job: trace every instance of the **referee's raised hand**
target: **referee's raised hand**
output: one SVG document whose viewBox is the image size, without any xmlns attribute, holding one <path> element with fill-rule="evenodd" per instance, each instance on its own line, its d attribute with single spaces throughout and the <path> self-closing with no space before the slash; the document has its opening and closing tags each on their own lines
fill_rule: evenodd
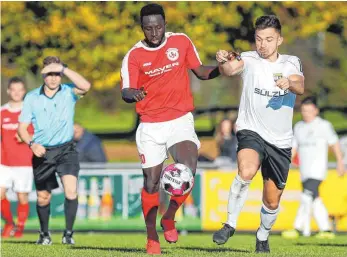
<svg viewBox="0 0 347 257">
<path fill-rule="evenodd" d="M 42 146 L 42 145 L 35 143 L 33 143 L 31 147 L 30 147 L 35 156 L 39 157 L 43 157 L 45 155 L 46 151 L 45 147 Z"/>
<path fill-rule="evenodd" d="M 62 64 L 60 63 L 52 63 L 46 66 L 41 70 L 41 74 L 56 73 L 62 73 L 64 68 Z"/>
</svg>

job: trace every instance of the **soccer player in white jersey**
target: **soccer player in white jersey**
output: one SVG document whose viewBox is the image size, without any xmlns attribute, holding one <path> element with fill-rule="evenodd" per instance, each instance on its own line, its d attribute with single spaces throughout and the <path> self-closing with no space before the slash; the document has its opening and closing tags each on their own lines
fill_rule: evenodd
<svg viewBox="0 0 347 257">
<path fill-rule="evenodd" d="M 297 238 L 301 231 L 304 236 L 310 236 L 311 232 L 310 224 L 312 212 L 320 231 L 315 237 L 331 239 L 335 237 L 331 230 L 329 222 L 328 212 L 322 201 L 319 197 L 319 186 L 326 177 L 327 173 L 328 155 L 328 148 L 331 147 L 336 157 L 337 163 L 337 173 L 342 176 L 344 173 L 344 168 L 343 157 L 337 135 L 331 123 L 319 117 L 319 110 L 317 107 L 315 98 L 311 97 L 307 97 L 302 101 L 301 110 L 303 121 L 299 121 L 294 128 L 294 135 L 292 153 L 293 156 L 299 153 L 301 179 L 303 187 L 301 202 L 294 224 L 294 230 L 284 231 L 281 235 L 286 238 Z"/>
<path fill-rule="evenodd" d="M 256 51 L 243 52 L 240 57 L 223 50 L 218 51 L 216 57 L 222 74 L 229 76 L 241 75 L 243 82 L 243 88 L 236 127 L 238 143 L 238 173 L 231 185 L 227 210 L 227 221 L 221 229 L 213 234 L 213 241 L 219 244 L 224 244 L 234 234 L 237 224 L 237 220 L 246 199 L 249 185 L 260 167 L 263 176 L 264 184 L 261 213 L 260 211 L 261 223 L 256 235 L 256 252 L 270 252 L 268 240 L 269 233 L 278 216 L 280 199 L 285 186 L 291 160 L 292 126 L 293 109 L 296 96 L 304 93 L 304 78 L 299 57 L 279 54 L 278 49 L 283 41 L 281 34 L 281 24 L 277 17 L 273 15 L 259 17 L 255 23 L 255 33 Z"/>
</svg>

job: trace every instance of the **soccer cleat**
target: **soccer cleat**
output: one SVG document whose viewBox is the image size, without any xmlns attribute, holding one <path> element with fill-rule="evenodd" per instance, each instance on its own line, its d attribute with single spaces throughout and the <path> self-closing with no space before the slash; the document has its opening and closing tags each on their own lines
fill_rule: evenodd
<svg viewBox="0 0 347 257">
<path fill-rule="evenodd" d="M 235 229 L 228 224 L 224 224 L 224 225 L 220 230 L 216 231 L 213 235 L 213 242 L 214 242 L 219 245 L 224 244 L 226 243 L 231 236 L 233 236 Z"/>
<path fill-rule="evenodd" d="M 15 229 L 14 236 L 14 237 L 19 238 L 23 236 L 24 228 L 24 226 L 17 225 Z"/>
<path fill-rule="evenodd" d="M 65 230 L 63 236 L 62 240 L 62 244 L 66 244 L 73 245 L 75 244 L 75 242 L 72 236 L 73 236 L 73 231 L 69 231 Z"/>
<path fill-rule="evenodd" d="M 39 238 L 36 242 L 37 245 L 51 245 L 52 243 L 52 241 L 49 233 L 40 232 L 40 234 Z"/>
<path fill-rule="evenodd" d="M 178 233 L 175 227 L 175 221 L 173 220 L 161 219 L 161 226 L 164 231 L 164 236 L 165 240 L 169 243 L 176 243 L 178 240 Z"/>
<path fill-rule="evenodd" d="M 7 238 L 13 236 L 14 234 L 15 225 L 13 224 L 6 223 L 4 226 L 2 233 L 2 237 L 5 238 Z"/>
<path fill-rule="evenodd" d="M 156 241 L 149 239 L 147 239 L 147 243 L 146 248 L 147 254 L 156 255 L 160 255 L 161 253 L 160 243 Z"/>
<path fill-rule="evenodd" d="M 282 232 L 281 235 L 283 238 L 290 239 L 295 239 L 299 238 L 300 234 L 298 230 L 294 229 L 292 230 L 287 230 Z"/>
<path fill-rule="evenodd" d="M 256 236 L 256 248 L 255 252 L 258 253 L 270 253 L 269 243 L 268 240 L 264 241 L 257 240 L 259 239 Z"/>
<path fill-rule="evenodd" d="M 329 231 L 323 231 L 319 232 L 319 233 L 315 235 L 315 238 L 320 239 L 333 239 L 335 238 L 335 234 Z"/>
</svg>

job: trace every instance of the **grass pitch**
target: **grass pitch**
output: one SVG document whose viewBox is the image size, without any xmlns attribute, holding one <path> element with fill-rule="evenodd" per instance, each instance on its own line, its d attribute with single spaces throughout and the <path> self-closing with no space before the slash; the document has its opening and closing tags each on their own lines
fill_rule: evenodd
<svg viewBox="0 0 347 257">
<path fill-rule="evenodd" d="M 61 244 L 61 233 L 55 233 L 52 235 L 53 241 L 53 245 L 49 246 L 38 246 L 33 243 L 38 238 L 38 234 L 27 234 L 21 239 L 10 239 L 2 240 L 1 245 L 1 257 L 57 257 L 82 257 L 123 256 L 127 257 L 138 256 L 148 256 L 145 252 L 145 233 L 136 234 L 132 233 L 116 233 L 112 234 L 92 233 L 85 234 L 75 233 L 76 246 L 66 246 Z M 229 256 L 264 256 L 264 255 L 254 254 L 255 244 L 255 235 L 236 235 L 232 238 L 223 246 L 217 246 L 212 241 L 212 233 L 206 233 L 202 234 L 195 234 L 181 235 L 177 243 L 171 245 L 165 242 L 162 233 L 160 236 L 163 256 L 189 257 L 194 256 L 200 257 Z M 283 257 L 281 256 L 305 257 L 316 256 L 343 257 L 347 257 L 347 235 L 343 235 L 338 236 L 333 240 L 318 240 L 314 238 L 300 238 L 296 240 L 286 240 L 277 235 L 271 235 L 270 242 L 271 254 L 266 256 L 272 256 Z"/>
</svg>

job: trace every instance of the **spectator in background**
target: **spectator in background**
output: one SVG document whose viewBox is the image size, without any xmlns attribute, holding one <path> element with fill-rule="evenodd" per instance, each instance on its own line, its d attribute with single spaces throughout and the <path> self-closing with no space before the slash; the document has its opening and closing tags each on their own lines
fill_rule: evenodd
<svg viewBox="0 0 347 257">
<path fill-rule="evenodd" d="M 88 131 L 79 124 L 75 122 L 74 127 L 74 141 L 77 143 L 76 147 L 78 152 L 80 162 L 107 162 L 107 160 L 102 144 L 101 140 L 96 136 Z"/>
<path fill-rule="evenodd" d="M 347 135 L 341 137 L 339 142 L 340 142 L 342 152 L 343 152 L 344 159 L 343 160 L 344 164 L 347 164 Z"/>
<path fill-rule="evenodd" d="M 297 238 L 301 232 L 305 236 L 310 236 L 311 232 L 310 224 L 311 218 L 311 209 L 320 231 L 316 238 L 329 239 L 334 238 L 334 234 L 329 230 L 331 230 L 329 222 L 328 211 L 319 196 L 319 187 L 322 181 L 324 181 L 327 173 L 328 165 L 328 147 L 331 147 L 336 157 L 337 163 L 337 171 L 340 176 L 345 174 L 342 154 L 337 134 L 330 122 L 319 117 L 319 110 L 316 104 L 316 99 L 312 97 L 307 97 L 302 101 L 301 110 L 303 121 L 299 121 L 294 128 L 294 136 L 293 140 L 292 157 L 298 153 L 300 162 L 299 166 L 303 189 L 301 203 L 294 224 L 294 230 L 286 231 L 282 233 L 283 237 L 288 238 Z"/>
<path fill-rule="evenodd" d="M 28 146 L 20 139 L 17 133 L 18 123 L 18 118 L 22 110 L 24 96 L 26 92 L 26 88 L 22 79 L 15 77 L 10 79 L 7 91 L 9 98 L 9 102 L 1 107 L 1 154 L 0 177 L 1 199 L 1 216 L 5 221 L 5 225 L 2 231 L 2 237 L 8 237 L 13 235 L 16 237 L 21 237 L 23 233 L 25 223 L 29 213 L 28 193 L 32 190 L 33 176 L 33 172 L 31 162 L 32 156 L 32 152 Z M 10 207 L 10 203 L 6 197 L 6 192 L 10 187 L 17 193 L 18 199 L 17 213 L 18 219 L 16 229 L 15 227 Z M 30 134 L 33 134 L 33 128 L 31 124 L 28 129 Z"/>
<path fill-rule="evenodd" d="M 237 159 L 237 139 L 234 132 L 234 121 L 229 119 L 226 119 L 222 120 L 217 128 L 215 139 L 219 150 L 219 155 L 214 162 L 218 165 L 225 165 L 229 164 L 236 163 Z"/>
</svg>

